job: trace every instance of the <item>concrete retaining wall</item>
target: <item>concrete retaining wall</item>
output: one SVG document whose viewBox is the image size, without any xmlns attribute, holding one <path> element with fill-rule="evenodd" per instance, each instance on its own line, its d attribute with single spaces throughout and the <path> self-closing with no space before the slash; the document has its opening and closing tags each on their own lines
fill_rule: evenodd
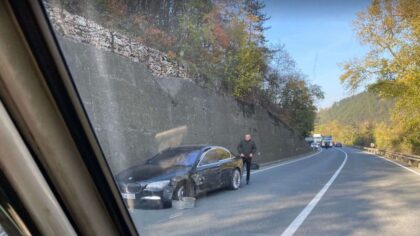
<svg viewBox="0 0 420 236">
<path fill-rule="evenodd" d="M 79 42 L 60 37 L 60 41 L 69 66 L 78 88 L 88 115 L 112 169 L 117 172 L 131 165 L 143 162 L 158 151 L 167 147 L 185 144 L 211 144 L 225 146 L 236 152 L 236 146 L 242 136 L 246 132 L 252 133 L 259 149 L 260 155 L 255 158 L 256 162 L 268 162 L 309 151 L 305 141 L 277 119 L 261 107 L 241 103 L 229 96 L 220 94 L 209 89 L 205 89 L 188 80 L 171 77 L 158 77 L 152 74 L 146 66 L 140 62 L 135 62 L 126 57 Z"/>
</svg>

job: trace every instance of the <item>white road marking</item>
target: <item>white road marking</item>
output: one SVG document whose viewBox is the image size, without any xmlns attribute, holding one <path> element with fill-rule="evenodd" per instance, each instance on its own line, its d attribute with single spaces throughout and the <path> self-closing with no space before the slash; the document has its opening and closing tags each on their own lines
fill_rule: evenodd
<svg viewBox="0 0 420 236">
<path fill-rule="evenodd" d="M 168 220 L 173 219 L 177 217 L 181 216 L 184 214 L 181 212 L 177 213 L 176 213 L 170 216 L 169 216 Z"/>
<path fill-rule="evenodd" d="M 254 174 L 255 174 L 268 170 L 282 166 L 290 164 L 307 159 L 319 154 L 322 152 L 322 148 L 319 152 L 312 154 L 308 156 L 304 157 L 298 159 L 285 162 L 275 165 L 270 166 L 259 170 L 251 171 L 251 175 Z"/>
<path fill-rule="evenodd" d="M 390 162 L 407 170 L 415 174 L 420 176 L 420 173 L 414 170 L 409 168 L 394 161 L 388 159 L 384 157 L 379 156 L 374 154 L 363 151 L 363 153 L 368 154 L 373 156 L 384 160 Z"/>
<path fill-rule="evenodd" d="M 342 151 L 341 149 L 337 149 L 345 154 L 345 157 L 343 162 L 330 179 L 324 186 L 317 194 L 300 213 L 286 229 L 282 234 L 282 236 L 291 236 L 295 233 L 305 220 L 318 203 L 329 188 L 332 184 L 338 175 L 340 173 L 346 162 L 348 157 L 346 152 Z"/>
</svg>

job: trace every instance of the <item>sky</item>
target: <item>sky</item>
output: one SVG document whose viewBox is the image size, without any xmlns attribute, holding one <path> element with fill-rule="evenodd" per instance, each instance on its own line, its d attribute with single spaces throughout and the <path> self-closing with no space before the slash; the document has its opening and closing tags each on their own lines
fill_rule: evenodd
<svg viewBox="0 0 420 236">
<path fill-rule="evenodd" d="M 269 44 L 284 44 L 286 49 L 295 60 L 298 68 L 306 75 L 311 83 L 320 85 L 325 94 L 325 99 L 318 103 L 319 108 L 325 108 L 330 106 L 335 102 L 343 98 L 351 95 L 339 81 L 339 77 L 342 72 L 338 64 L 350 59 L 357 57 L 362 57 L 367 51 L 367 47 L 360 44 L 353 29 L 352 21 L 356 18 L 357 12 L 366 9 L 370 2 L 370 0 L 274 0 L 264 0 L 265 6 L 264 13 L 271 18 L 266 22 L 266 26 L 271 27 L 264 32 Z"/>
</svg>

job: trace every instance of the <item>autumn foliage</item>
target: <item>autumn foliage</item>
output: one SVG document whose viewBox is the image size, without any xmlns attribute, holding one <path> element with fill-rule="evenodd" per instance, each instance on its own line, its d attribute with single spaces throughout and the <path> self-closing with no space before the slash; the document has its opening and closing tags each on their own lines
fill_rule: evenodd
<svg viewBox="0 0 420 236">
<path fill-rule="evenodd" d="M 171 60 L 176 60 L 186 65 L 189 77 L 199 84 L 234 96 L 238 99 L 248 103 L 261 104 L 295 128 L 303 135 L 308 134 L 313 127 L 316 108 L 314 104 L 315 100 L 323 96 L 315 93 L 311 86 L 292 64 L 285 68 L 272 65 L 273 59 L 286 54 L 284 47 L 268 47 L 264 35 L 265 23 L 269 18 L 263 13 L 264 3 L 260 0 L 106 0 L 92 0 L 88 1 L 70 0 L 61 0 L 57 4 L 74 14 L 82 15 L 110 28 L 135 38 L 148 46 L 166 53 Z M 293 96 L 293 99 L 287 99 L 283 96 Z M 293 71 L 294 75 L 285 73 Z M 281 64 L 286 65 L 287 60 Z"/>
<path fill-rule="evenodd" d="M 401 148 L 408 152 L 420 154 L 420 27 L 420 0 L 373 0 L 368 9 L 359 13 L 354 25 L 361 42 L 367 45 L 370 49 L 364 58 L 350 60 L 342 65 L 343 73 L 340 79 L 350 90 L 355 90 L 362 86 L 366 86 L 368 90 L 374 92 L 383 98 L 394 99 L 395 103 L 390 115 L 391 119 L 391 124 L 381 124 L 382 129 L 393 136 L 389 137 L 395 142 L 382 141 L 387 144 L 386 148 Z M 375 133 L 383 132 L 379 130 Z"/>
</svg>

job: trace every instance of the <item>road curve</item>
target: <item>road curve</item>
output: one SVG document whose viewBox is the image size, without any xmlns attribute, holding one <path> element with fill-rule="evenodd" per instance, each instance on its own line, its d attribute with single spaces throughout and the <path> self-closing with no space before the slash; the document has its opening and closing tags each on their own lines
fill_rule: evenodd
<svg viewBox="0 0 420 236">
<path fill-rule="evenodd" d="M 420 176 L 390 162 L 352 148 L 334 148 L 300 159 L 265 168 L 265 170 L 255 172 L 251 178 L 251 184 L 236 191 L 218 191 L 199 198 L 194 209 L 184 210 L 167 209 L 163 210 L 136 210 L 131 214 L 142 235 L 302 235 L 420 235 Z"/>
</svg>

